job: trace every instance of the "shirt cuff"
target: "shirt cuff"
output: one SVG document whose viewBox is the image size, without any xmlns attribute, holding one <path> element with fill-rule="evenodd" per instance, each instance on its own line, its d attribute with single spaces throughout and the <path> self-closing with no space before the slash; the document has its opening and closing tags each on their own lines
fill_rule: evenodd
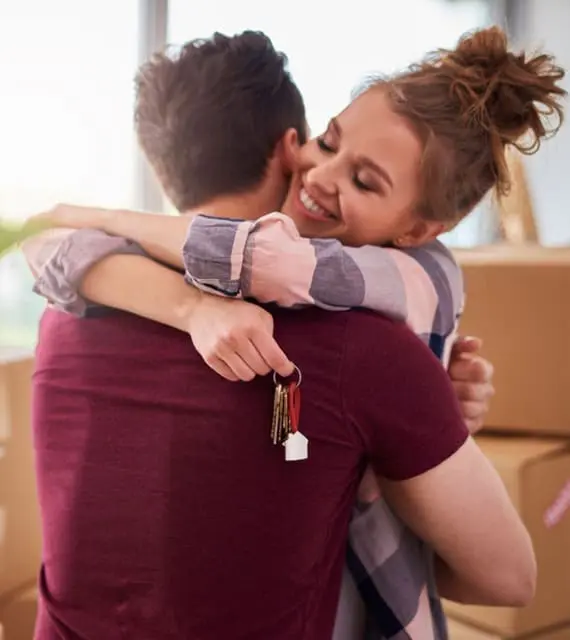
<svg viewBox="0 0 570 640">
<path fill-rule="evenodd" d="M 88 270 L 101 260 L 109 255 L 120 254 L 147 255 L 138 244 L 124 238 L 109 235 L 102 231 L 93 229 L 81 229 L 67 236 L 51 256 L 38 275 L 33 288 L 34 292 L 48 299 L 56 308 L 83 318 L 90 303 L 79 294 L 79 288 L 84 277 Z"/>
<path fill-rule="evenodd" d="M 183 248 L 183 258 L 186 281 L 205 291 L 229 297 L 241 297 L 242 293 L 241 281 L 247 240 L 254 227 L 254 222 L 217 218 L 199 214 L 191 221 Z"/>
</svg>

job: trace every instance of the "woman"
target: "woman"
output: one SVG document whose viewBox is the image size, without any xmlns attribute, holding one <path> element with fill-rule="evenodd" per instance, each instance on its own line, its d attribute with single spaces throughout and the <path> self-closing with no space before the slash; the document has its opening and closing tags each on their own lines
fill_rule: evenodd
<svg viewBox="0 0 570 640">
<path fill-rule="evenodd" d="M 531 129 L 537 140 L 546 133 L 534 104 L 539 101 L 560 112 L 555 98 L 563 93 L 556 85 L 562 74 L 544 56 L 528 61 L 507 52 L 504 37 L 495 29 L 464 40 L 456 51 L 444 53 L 405 74 L 373 85 L 337 119 L 343 123 L 302 149 L 300 155 L 301 175 L 294 178 L 290 194 L 293 206 L 292 215 L 304 233 L 326 237 L 334 236 L 352 244 L 403 240 L 400 244 L 421 244 L 468 213 L 494 184 L 504 191 L 508 180 L 505 173 L 504 148 L 507 143 L 517 144 L 519 137 Z M 466 598 L 472 599 L 479 588 L 479 601 L 521 603 L 527 600 L 532 588 L 532 556 L 518 525 L 513 521 L 513 528 L 505 533 L 505 540 L 479 540 L 482 546 L 477 549 L 471 548 L 474 589 Z M 523 580 L 516 589 L 512 581 L 514 574 L 484 577 L 477 562 L 491 545 L 504 544 L 505 553 L 513 542 L 525 570 Z M 439 549 L 445 560 L 453 564 L 458 560 L 456 544 L 442 531 Z M 108 303 L 113 301 L 96 293 L 98 285 L 91 275 L 84 284 L 84 291 L 92 299 Z M 308 205 L 302 191 L 306 183 L 317 194 Z M 136 310 L 132 303 L 123 304 L 128 310 Z M 448 577 L 448 586 L 453 584 L 452 572 Z"/>
</svg>

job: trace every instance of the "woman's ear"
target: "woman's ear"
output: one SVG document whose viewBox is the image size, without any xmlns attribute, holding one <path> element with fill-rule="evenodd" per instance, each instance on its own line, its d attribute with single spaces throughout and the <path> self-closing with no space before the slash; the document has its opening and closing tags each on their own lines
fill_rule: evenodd
<svg viewBox="0 0 570 640">
<path fill-rule="evenodd" d="M 403 248 L 409 248 L 423 245 L 432 241 L 447 230 L 446 225 L 440 222 L 432 221 L 416 220 L 408 231 L 395 238 L 393 242 L 396 247 Z"/>
<path fill-rule="evenodd" d="M 295 128 L 289 128 L 285 133 L 279 142 L 276 150 L 279 157 L 285 173 L 290 174 L 296 170 L 298 166 L 298 153 L 300 149 L 299 135 Z"/>
</svg>

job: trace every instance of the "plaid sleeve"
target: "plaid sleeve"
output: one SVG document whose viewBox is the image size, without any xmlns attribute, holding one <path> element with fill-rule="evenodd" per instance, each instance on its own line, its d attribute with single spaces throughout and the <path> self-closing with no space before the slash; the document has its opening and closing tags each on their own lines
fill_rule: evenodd
<svg viewBox="0 0 570 640">
<path fill-rule="evenodd" d="M 202 215 L 192 218 L 183 247 L 183 258 L 186 281 L 203 290 L 216 294 L 229 297 L 243 297 L 242 280 L 245 276 L 244 253 L 254 223 L 241 220 L 233 220 Z"/>
<path fill-rule="evenodd" d="M 379 497 L 363 511 L 355 511 L 349 527 L 349 542 L 347 552 L 347 565 L 359 593 L 365 604 L 367 613 L 366 639 L 377 640 L 412 638 L 438 640 L 447 639 L 446 624 L 433 575 L 433 555 L 429 548 L 406 527 L 394 514 L 383 499 Z"/>
<path fill-rule="evenodd" d="M 461 270 L 450 250 L 437 240 L 422 247 L 407 249 L 401 252 L 407 259 L 415 262 L 429 278 L 435 295 L 436 304 L 432 309 L 431 320 L 429 324 L 423 325 L 421 316 L 414 322 L 407 321 L 411 327 L 424 341 L 447 368 L 453 344 L 456 338 L 459 321 L 464 307 L 464 284 Z M 410 304 L 411 313 L 414 314 L 414 306 L 419 297 L 419 293 L 409 298 L 415 302 Z"/>
<path fill-rule="evenodd" d="M 282 306 L 314 305 L 331 310 L 343 310 L 356 307 L 364 307 L 403 321 L 431 347 L 439 358 L 443 358 L 462 306 L 463 286 L 460 268 L 449 251 L 439 242 L 408 250 L 372 246 L 346 247 L 335 239 L 309 239 L 301 237 L 293 221 L 282 213 L 271 213 L 253 222 L 198 216 L 191 223 L 184 247 L 184 257 L 187 280 L 200 288 L 225 296 L 254 298 L 261 302 L 274 302 Z"/>
<path fill-rule="evenodd" d="M 78 316 L 84 316 L 89 304 L 87 300 L 80 295 L 79 290 L 82 280 L 88 270 L 105 257 L 114 254 L 127 254 L 146 255 L 143 249 L 137 244 L 123 238 L 112 236 L 96 229 L 83 229 L 75 231 L 58 229 L 58 233 L 49 231 L 23 243 L 22 250 L 36 278 L 33 291 L 44 297 L 55 306 L 60 309 Z"/>
</svg>

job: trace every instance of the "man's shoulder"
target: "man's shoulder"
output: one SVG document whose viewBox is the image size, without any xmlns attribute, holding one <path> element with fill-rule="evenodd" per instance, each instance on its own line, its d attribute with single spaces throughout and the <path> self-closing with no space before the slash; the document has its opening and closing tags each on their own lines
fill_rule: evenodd
<svg viewBox="0 0 570 640">
<path fill-rule="evenodd" d="M 405 322 L 387 317 L 372 311 L 364 310 L 360 310 L 353 312 L 347 312 L 346 341 L 345 358 L 357 358 L 371 361 L 380 357 L 384 360 L 389 359 L 418 358 L 422 359 L 426 357 L 441 366 L 437 359 L 425 344 L 408 326 Z"/>
<path fill-rule="evenodd" d="M 336 345 L 338 351 L 344 352 L 346 358 L 360 357 L 370 360 L 380 357 L 402 355 L 407 351 L 414 352 L 418 350 L 423 354 L 430 351 L 404 322 L 392 319 L 377 312 L 364 309 L 355 309 L 344 311 L 329 311 L 314 307 L 309 307 L 299 310 L 271 309 L 275 320 L 275 333 L 277 340 L 287 342 L 292 339 L 315 345 Z"/>
<path fill-rule="evenodd" d="M 341 328 L 345 330 L 349 327 L 361 327 L 365 330 L 374 332 L 379 331 L 401 333 L 399 332 L 411 333 L 404 322 L 389 317 L 378 312 L 364 308 L 357 308 L 345 310 L 333 311 L 314 306 L 309 306 L 295 309 L 278 307 L 274 305 L 263 305 L 274 317 L 276 324 L 287 326 L 300 324 L 305 325 L 317 324 L 335 329 Z"/>
<path fill-rule="evenodd" d="M 263 305 L 273 316 L 278 326 L 289 326 L 302 325 L 309 326 L 315 324 L 331 330 L 346 330 L 349 325 L 361 325 L 372 330 L 378 327 L 387 326 L 394 326 L 399 328 L 404 323 L 392 319 L 378 312 L 362 308 L 333 311 L 315 306 L 308 306 L 301 308 L 284 308 L 273 305 Z"/>
</svg>

